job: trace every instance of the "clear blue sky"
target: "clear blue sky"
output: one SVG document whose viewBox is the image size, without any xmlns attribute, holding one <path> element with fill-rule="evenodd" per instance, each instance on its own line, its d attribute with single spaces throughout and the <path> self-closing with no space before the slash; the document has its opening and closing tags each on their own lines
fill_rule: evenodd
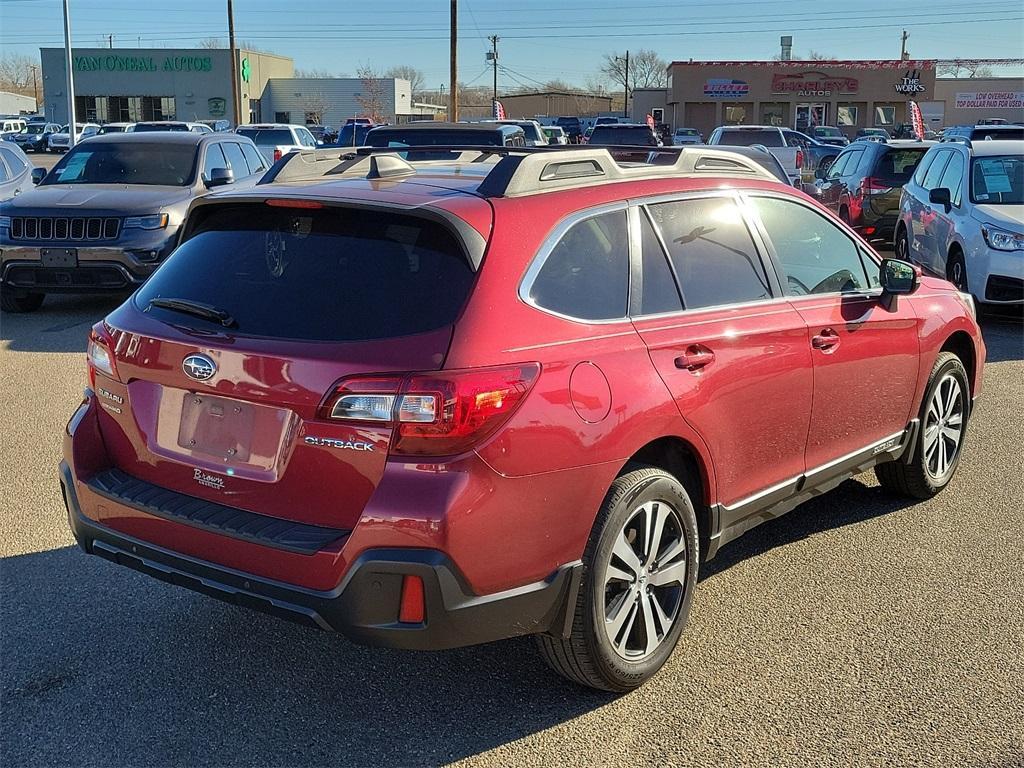
<svg viewBox="0 0 1024 768">
<path fill-rule="evenodd" d="M 899 58 L 901 27 L 910 33 L 908 48 L 913 58 L 1024 58 L 1024 3 L 1020 0 L 963 3 L 950 0 L 678 0 L 506 0 L 460 0 L 460 81 L 486 85 L 491 79 L 484 57 L 489 34 L 500 35 L 501 88 L 535 84 L 557 78 L 580 84 L 599 69 L 603 53 L 651 47 L 666 59 L 767 59 L 777 52 L 780 34 L 794 35 L 794 59 L 812 50 L 839 58 Z M 235 0 L 236 37 L 293 58 L 297 67 L 351 74 L 363 63 L 381 69 L 408 63 L 424 72 L 428 89 L 448 81 L 448 3 L 443 0 L 360 0 L 351 3 L 340 0 Z M 116 47 L 191 47 L 204 37 L 226 37 L 226 0 L 71 0 L 74 45 L 94 48 L 111 33 Z M 60 0 L 0 0 L 0 50 L 37 55 L 37 48 L 63 45 Z M 1022 66 L 996 74 L 1020 74 Z"/>
</svg>

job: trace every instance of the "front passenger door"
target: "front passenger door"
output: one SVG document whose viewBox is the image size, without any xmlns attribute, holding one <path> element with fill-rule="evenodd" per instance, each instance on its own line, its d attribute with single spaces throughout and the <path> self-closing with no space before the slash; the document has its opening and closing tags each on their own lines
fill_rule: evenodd
<svg viewBox="0 0 1024 768">
<path fill-rule="evenodd" d="M 780 278 L 792 304 L 807 325 L 814 373 L 813 403 L 805 458 L 809 475 L 840 458 L 867 450 L 902 433 L 916 413 L 917 404 L 913 400 L 918 378 L 919 333 L 918 320 L 909 300 L 897 301 L 890 310 L 880 304 L 879 269 L 864 247 L 826 216 L 797 200 L 767 195 L 749 195 L 749 200 L 770 243 Z"/>
</svg>

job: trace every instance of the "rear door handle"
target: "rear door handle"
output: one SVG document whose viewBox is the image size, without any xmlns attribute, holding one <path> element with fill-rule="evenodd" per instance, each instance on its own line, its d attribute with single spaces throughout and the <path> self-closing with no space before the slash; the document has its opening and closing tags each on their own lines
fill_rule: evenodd
<svg viewBox="0 0 1024 768">
<path fill-rule="evenodd" d="M 839 345 L 840 339 L 839 335 L 833 328 L 827 328 L 822 330 L 819 334 L 812 337 L 811 342 L 813 348 L 823 351 L 830 351 Z"/>
<path fill-rule="evenodd" d="M 713 351 L 702 345 L 696 344 L 688 347 L 683 354 L 675 358 L 674 363 L 677 368 L 693 372 L 698 371 L 710 364 L 715 360 L 715 355 Z"/>
</svg>

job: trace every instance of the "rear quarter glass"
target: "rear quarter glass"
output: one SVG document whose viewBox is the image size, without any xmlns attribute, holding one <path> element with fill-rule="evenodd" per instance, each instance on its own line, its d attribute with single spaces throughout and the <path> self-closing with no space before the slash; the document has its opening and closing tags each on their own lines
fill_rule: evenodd
<svg viewBox="0 0 1024 768">
<path fill-rule="evenodd" d="M 260 204 L 211 206 L 194 226 L 192 234 L 133 298 L 137 307 L 166 322 L 222 332 L 220 323 L 148 305 L 156 297 L 182 299 L 211 305 L 229 314 L 236 321 L 230 332 L 243 336 L 329 342 L 357 341 L 404 336 L 442 328 L 454 322 L 471 289 L 474 275 L 456 238 L 441 224 L 415 216 L 353 208 L 331 207 L 316 210 L 273 208 Z"/>
</svg>

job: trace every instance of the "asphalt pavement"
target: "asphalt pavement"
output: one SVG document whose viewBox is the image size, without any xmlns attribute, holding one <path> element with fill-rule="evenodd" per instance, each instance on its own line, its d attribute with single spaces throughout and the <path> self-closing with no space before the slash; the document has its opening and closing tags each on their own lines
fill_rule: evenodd
<svg viewBox="0 0 1024 768">
<path fill-rule="evenodd" d="M 343 639 L 230 606 L 80 553 L 68 532 L 56 474 L 63 428 L 85 384 L 84 346 L 89 327 L 115 305 L 109 298 L 50 298 L 38 314 L 0 317 L 0 378 L 3 458 L 0 501 L 0 764 L 7 766 L 259 765 L 405 766 L 459 762 L 472 766 L 723 765 L 778 766 L 1024 766 L 1024 454 L 1020 429 L 1024 400 L 1024 338 L 1020 321 L 991 321 L 983 326 L 989 352 L 984 394 L 972 421 L 962 465 L 952 485 L 934 501 L 912 504 L 884 493 L 869 473 L 728 545 L 703 571 L 688 629 L 662 674 L 634 693 L 619 698 L 577 688 L 546 671 L 529 638 L 443 653 L 418 653 L 360 648 Z"/>
</svg>

